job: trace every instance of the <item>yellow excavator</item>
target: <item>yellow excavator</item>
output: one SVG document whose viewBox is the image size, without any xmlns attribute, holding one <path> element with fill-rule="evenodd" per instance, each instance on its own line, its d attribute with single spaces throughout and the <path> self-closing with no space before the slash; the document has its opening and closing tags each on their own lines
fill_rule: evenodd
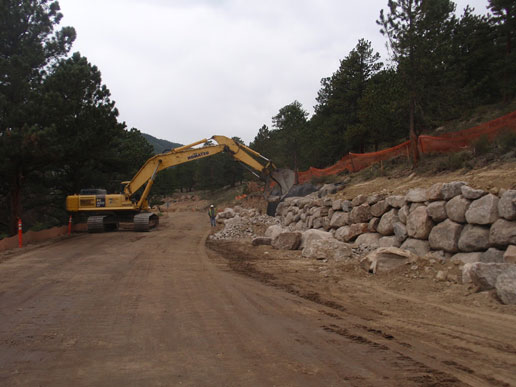
<svg viewBox="0 0 516 387">
<path fill-rule="evenodd" d="M 88 215 L 87 224 L 89 232 L 100 232 L 117 230 L 120 222 L 133 222 L 135 231 L 146 231 L 158 225 L 159 217 L 151 211 L 147 200 L 154 181 L 158 172 L 169 167 L 212 156 L 221 152 L 227 152 L 236 160 L 248 167 L 252 173 L 266 181 L 265 190 L 266 197 L 270 192 L 268 190 L 270 178 L 277 183 L 281 197 L 286 195 L 295 182 L 295 175 L 293 171 L 288 169 L 279 169 L 268 159 L 250 148 L 227 137 L 215 135 L 211 137 L 217 144 L 196 148 L 197 145 L 208 143 L 208 138 L 150 157 L 130 181 L 123 182 L 123 193 L 117 194 L 107 194 L 106 190 L 100 189 L 83 189 L 79 194 L 67 196 L 66 201 L 67 212 Z M 145 185 L 141 197 L 136 192 Z"/>
</svg>

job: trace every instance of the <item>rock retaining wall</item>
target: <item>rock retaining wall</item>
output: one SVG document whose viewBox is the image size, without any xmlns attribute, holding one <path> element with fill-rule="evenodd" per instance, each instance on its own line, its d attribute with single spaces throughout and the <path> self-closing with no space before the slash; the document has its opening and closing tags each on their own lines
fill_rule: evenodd
<svg viewBox="0 0 516 387">
<path fill-rule="evenodd" d="M 370 248 L 385 247 L 399 247 L 421 256 L 433 251 L 452 260 L 459 260 L 464 263 L 481 262 L 504 263 L 504 256 L 509 246 L 516 245 L 516 190 L 503 190 L 497 195 L 467 186 L 464 182 L 457 181 L 449 183 L 438 183 L 427 189 L 419 188 L 411 189 L 404 195 L 390 195 L 383 193 L 368 195 L 359 195 L 351 200 L 313 194 L 307 197 L 292 197 L 279 204 L 275 215 L 280 218 L 282 226 L 292 231 L 302 231 L 314 229 L 330 232 L 337 240 L 348 243 L 363 244 Z"/>
</svg>

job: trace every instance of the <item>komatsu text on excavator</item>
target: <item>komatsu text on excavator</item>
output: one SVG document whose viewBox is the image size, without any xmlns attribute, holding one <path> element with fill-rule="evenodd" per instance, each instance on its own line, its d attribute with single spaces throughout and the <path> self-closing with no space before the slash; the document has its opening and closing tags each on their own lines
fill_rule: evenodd
<svg viewBox="0 0 516 387">
<path fill-rule="evenodd" d="M 295 182 L 295 175 L 293 171 L 286 169 L 278 169 L 271 161 L 252 149 L 229 138 L 215 135 L 210 138 L 218 144 L 195 148 L 195 146 L 207 143 L 209 139 L 204 139 L 194 143 L 151 157 L 134 176 L 131 181 L 123 182 L 123 193 L 117 194 L 107 194 L 106 190 L 98 189 L 84 189 L 77 195 L 71 195 L 66 198 L 66 208 L 69 213 L 88 214 L 87 224 L 89 232 L 100 232 L 118 229 L 120 222 L 133 222 L 135 231 L 146 231 L 158 225 L 159 220 L 158 216 L 149 210 L 148 197 L 157 173 L 166 168 L 214 155 L 224 151 L 229 153 L 233 158 L 249 167 L 254 174 L 266 181 L 266 193 L 270 178 L 277 183 L 281 196 L 285 196 Z M 136 192 L 145 185 L 142 194 L 138 197 Z"/>
</svg>

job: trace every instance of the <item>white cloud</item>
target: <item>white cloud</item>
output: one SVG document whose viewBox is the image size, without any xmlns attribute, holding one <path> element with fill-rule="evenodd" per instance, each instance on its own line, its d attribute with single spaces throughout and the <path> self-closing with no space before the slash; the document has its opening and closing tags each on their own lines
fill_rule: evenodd
<svg viewBox="0 0 516 387">
<path fill-rule="evenodd" d="M 297 99 L 311 113 L 321 78 L 330 75 L 338 68 L 339 60 L 345 57 L 361 38 L 371 40 L 374 48 L 386 58 L 385 41 L 375 23 L 381 8 L 386 8 L 387 0 L 369 0 L 350 3 L 340 0 L 268 0 L 256 1 L 234 0 L 59 0 L 64 17 L 61 25 L 73 25 L 79 34 L 74 49 L 98 66 L 120 112 L 120 119 L 144 132 L 176 142 L 189 143 L 216 134 L 241 137 L 246 142 L 251 141 L 263 123 L 271 126 L 271 118 L 285 105 Z M 474 4 L 478 12 L 484 12 L 487 0 L 463 1 L 456 2 L 460 11 L 466 3 Z"/>
</svg>

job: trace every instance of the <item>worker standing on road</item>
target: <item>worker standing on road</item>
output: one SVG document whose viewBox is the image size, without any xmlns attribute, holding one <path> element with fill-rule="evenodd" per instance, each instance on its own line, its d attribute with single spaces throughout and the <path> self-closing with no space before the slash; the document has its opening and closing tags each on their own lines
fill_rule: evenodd
<svg viewBox="0 0 516 387">
<path fill-rule="evenodd" d="M 212 227 L 215 227 L 216 225 L 216 210 L 213 204 L 209 207 L 208 214 L 210 218 L 210 222 Z"/>
</svg>

